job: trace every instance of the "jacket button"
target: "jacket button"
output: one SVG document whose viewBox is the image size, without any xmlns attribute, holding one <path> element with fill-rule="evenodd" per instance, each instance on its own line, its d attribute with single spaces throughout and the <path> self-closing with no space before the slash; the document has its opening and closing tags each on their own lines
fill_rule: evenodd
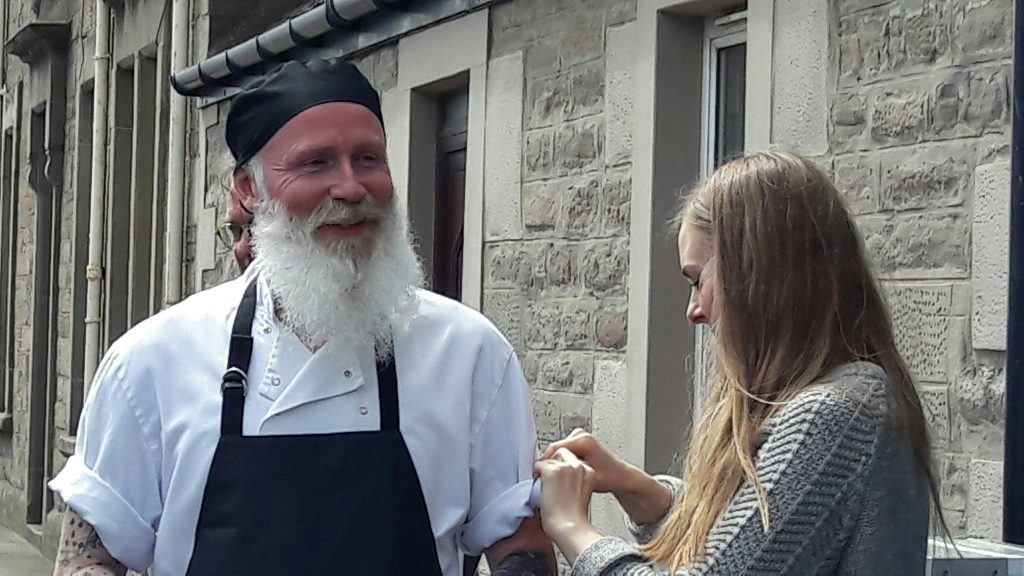
<svg viewBox="0 0 1024 576">
<path fill-rule="evenodd" d="M 280 385 L 281 381 L 279 377 L 273 377 L 271 380 L 271 384 L 276 387 Z"/>
<path fill-rule="evenodd" d="M 352 376 L 352 371 L 350 370 L 345 370 L 344 373 L 345 378 L 351 378 Z"/>
<path fill-rule="evenodd" d="M 360 407 L 360 414 L 365 416 L 366 415 L 368 414 L 368 409 L 365 407 Z"/>
</svg>

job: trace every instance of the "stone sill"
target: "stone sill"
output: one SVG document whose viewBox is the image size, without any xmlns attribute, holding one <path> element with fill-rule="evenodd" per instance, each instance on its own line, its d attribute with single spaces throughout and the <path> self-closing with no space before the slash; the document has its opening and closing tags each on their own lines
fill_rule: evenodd
<svg viewBox="0 0 1024 576">
<path fill-rule="evenodd" d="M 12 432 L 13 424 L 13 417 L 11 413 L 6 412 L 2 412 L 0 415 L 0 433 L 8 434 Z"/>
<path fill-rule="evenodd" d="M 1010 559 L 1021 562 L 1021 566 L 1024 567 L 1024 546 L 1000 542 L 994 542 L 976 538 L 955 538 L 955 543 L 964 559 Z M 928 547 L 929 557 L 937 559 L 958 559 L 957 550 L 940 538 L 930 538 Z"/>
<path fill-rule="evenodd" d="M 61 454 L 67 457 L 73 456 L 75 450 L 76 436 L 61 435 L 58 439 L 57 444 L 57 448 Z"/>
</svg>

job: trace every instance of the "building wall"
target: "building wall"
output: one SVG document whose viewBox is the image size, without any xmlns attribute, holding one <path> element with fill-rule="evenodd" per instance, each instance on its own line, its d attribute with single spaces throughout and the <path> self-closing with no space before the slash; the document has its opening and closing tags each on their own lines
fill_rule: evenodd
<svg viewBox="0 0 1024 576">
<path fill-rule="evenodd" d="M 1004 380 L 1008 227 L 1012 3 L 1008 0 L 937 2 L 836 1 L 832 11 L 834 47 L 830 64 L 831 93 L 828 138 L 832 171 L 855 212 L 892 305 L 899 344 L 917 379 L 930 418 L 947 519 L 956 534 L 1001 539 L 1002 466 L 1005 390 Z"/>
</svg>

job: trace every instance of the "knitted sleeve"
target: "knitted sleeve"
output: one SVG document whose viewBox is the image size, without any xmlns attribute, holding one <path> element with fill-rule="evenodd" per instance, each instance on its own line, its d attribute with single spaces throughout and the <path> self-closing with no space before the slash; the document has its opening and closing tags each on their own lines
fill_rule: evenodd
<svg viewBox="0 0 1024 576">
<path fill-rule="evenodd" d="M 679 571 L 676 576 L 704 576 L 748 573 L 781 574 L 829 573 L 857 521 L 867 479 L 886 420 L 885 380 L 870 378 L 840 387 L 819 387 L 800 394 L 766 424 L 767 439 L 757 452 L 755 466 L 767 495 L 770 513 L 769 530 L 763 528 L 754 487 L 745 481 L 710 532 L 701 561 Z M 621 539 L 606 536 L 586 548 L 573 565 L 572 576 L 652 576 L 668 574 L 665 568 L 653 565 L 633 547 Z"/>
</svg>

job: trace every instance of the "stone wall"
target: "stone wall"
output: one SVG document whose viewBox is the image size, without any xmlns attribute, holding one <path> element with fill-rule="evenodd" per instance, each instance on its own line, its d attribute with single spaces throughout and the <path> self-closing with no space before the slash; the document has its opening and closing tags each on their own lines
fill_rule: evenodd
<svg viewBox="0 0 1024 576">
<path fill-rule="evenodd" d="M 629 214 L 631 166 L 628 131 L 616 130 L 622 121 L 606 98 L 610 80 L 606 77 L 608 35 L 635 17 L 636 3 L 626 1 L 552 2 L 536 0 L 519 0 L 492 7 L 492 60 L 518 51 L 524 54 L 525 85 L 522 154 L 521 225 L 510 233 L 490 235 L 484 249 L 484 309 L 515 345 L 533 390 L 538 433 L 542 442 L 559 439 L 576 427 L 591 427 L 596 380 L 623 363 L 626 340 Z"/>
<path fill-rule="evenodd" d="M 1012 4 L 1009 0 L 834 0 L 837 48 L 832 66 L 835 82 L 829 130 L 833 174 L 857 216 L 891 303 L 900 348 L 917 378 L 931 424 L 946 517 L 955 534 L 1001 539 L 1002 441 L 1005 388 L 1003 372 L 1006 311 L 1005 294 L 1008 237 L 1009 111 Z"/>
</svg>

